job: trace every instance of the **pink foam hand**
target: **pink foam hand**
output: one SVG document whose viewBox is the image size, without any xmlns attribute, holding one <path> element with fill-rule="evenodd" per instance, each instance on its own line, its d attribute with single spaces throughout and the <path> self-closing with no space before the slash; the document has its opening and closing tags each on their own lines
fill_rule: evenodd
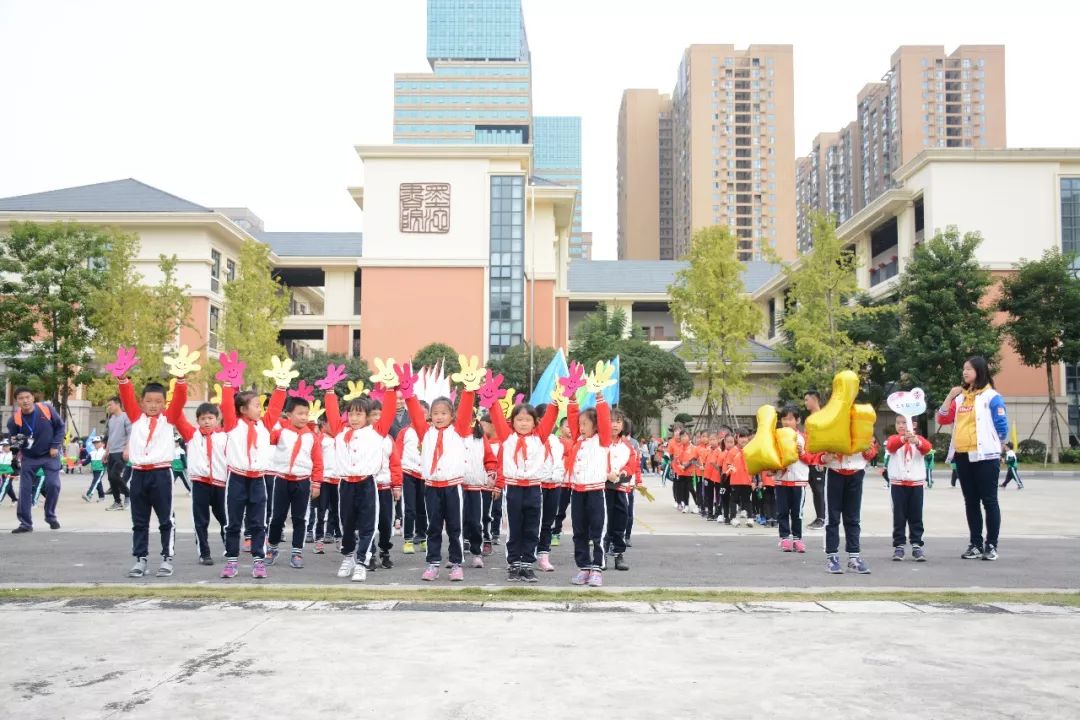
<svg viewBox="0 0 1080 720">
<path fill-rule="evenodd" d="M 314 401 L 315 397 L 314 392 L 314 387 L 307 384 L 305 380 L 300 380 L 296 389 L 291 389 L 287 392 L 289 397 L 306 399 L 310 403 Z"/>
<path fill-rule="evenodd" d="M 215 375 L 215 379 L 223 383 L 227 383 L 234 387 L 242 387 L 244 380 L 244 373 L 247 364 L 239 359 L 237 350 L 230 353 L 219 353 L 219 359 L 222 369 Z"/>
<path fill-rule="evenodd" d="M 492 371 L 488 368 L 484 382 L 479 391 L 479 406 L 485 410 L 489 410 L 492 405 L 502 396 L 501 387 L 504 378 L 503 374 L 493 375 Z"/>
<path fill-rule="evenodd" d="M 524 394 L 522 393 L 518 393 L 515 397 L 514 403 L 516 407 L 516 405 L 518 405 L 522 404 L 524 400 Z"/>
<path fill-rule="evenodd" d="M 569 376 L 559 378 L 559 382 L 563 389 L 564 396 L 570 400 L 574 400 L 579 389 L 585 385 L 584 370 L 584 366 L 577 362 L 572 362 L 569 367 Z"/>
<path fill-rule="evenodd" d="M 407 399 L 415 396 L 415 386 L 419 378 L 419 374 L 412 371 L 411 363 L 402 363 L 394 366 L 394 370 L 398 378 L 398 392 L 402 398 Z"/>
<path fill-rule="evenodd" d="M 385 389 L 381 383 L 377 383 L 369 390 L 369 397 L 373 400 L 377 401 L 381 403 L 385 396 Z"/>
<path fill-rule="evenodd" d="M 458 390 L 454 389 L 450 391 L 449 399 L 450 398 L 452 404 L 456 406 L 457 402 L 458 394 Z"/>
<path fill-rule="evenodd" d="M 123 379 L 133 367 L 139 363 L 135 347 L 130 347 L 120 346 L 117 351 L 116 359 L 111 363 L 104 365 L 105 369 L 118 379 Z"/>
<path fill-rule="evenodd" d="M 335 386 L 347 377 L 344 364 L 335 365 L 331 363 L 327 365 L 325 377 L 318 379 L 315 383 L 316 387 L 324 392 L 333 390 Z"/>
</svg>

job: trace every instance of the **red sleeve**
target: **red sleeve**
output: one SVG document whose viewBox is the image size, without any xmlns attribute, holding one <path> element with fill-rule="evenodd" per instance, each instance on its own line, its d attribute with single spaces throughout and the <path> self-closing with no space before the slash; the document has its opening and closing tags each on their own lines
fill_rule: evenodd
<svg viewBox="0 0 1080 720">
<path fill-rule="evenodd" d="M 139 420 L 142 415 L 141 409 L 138 404 L 133 386 L 129 379 L 125 378 L 119 381 L 119 392 L 122 406 L 130 421 L 134 423 Z"/>
<path fill-rule="evenodd" d="M 603 447 L 610 447 L 611 441 L 611 427 L 610 410 L 602 395 L 598 394 L 596 403 L 597 421 L 597 431 L 600 436 L 600 445 Z"/>
<path fill-rule="evenodd" d="M 235 404 L 235 391 L 231 384 L 225 384 L 222 389 L 222 400 L 220 408 L 222 415 L 223 427 L 226 432 L 232 431 L 237 425 L 238 421 Z"/>
<path fill-rule="evenodd" d="M 805 464 L 810 465 L 816 464 L 814 462 L 814 456 L 807 451 L 808 446 L 806 436 L 802 435 L 801 437 L 802 441 L 802 448 L 798 458 Z"/>
<path fill-rule="evenodd" d="M 904 443 L 904 440 L 898 435 L 895 434 L 888 437 L 886 441 L 886 450 L 890 455 L 896 453 Z"/>
<path fill-rule="evenodd" d="M 496 457 L 487 438 L 483 438 L 484 448 L 484 466 L 486 471 L 490 472 L 496 470 L 498 465 Z"/>
<path fill-rule="evenodd" d="M 936 417 L 939 425 L 949 425 L 954 422 L 956 414 L 956 402 L 955 399 L 950 402 L 949 409 L 945 412 L 943 414 L 939 408 Z"/>
<path fill-rule="evenodd" d="M 178 378 L 174 387 L 172 400 L 167 409 L 165 415 L 167 420 L 172 424 L 178 425 L 178 418 L 183 417 L 183 411 L 187 401 L 187 384 L 185 378 Z"/>
<path fill-rule="evenodd" d="M 406 404 L 412 426 L 418 437 L 422 439 L 428 428 L 427 420 L 423 409 L 419 402 L 415 397 L 407 397 Z"/>
<path fill-rule="evenodd" d="M 457 411 L 457 416 L 455 427 L 458 434 L 463 438 L 472 434 L 473 416 L 474 412 L 475 396 L 475 392 L 466 390 L 462 394 Z"/>
<path fill-rule="evenodd" d="M 389 460 L 389 465 L 391 480 L 391 486 L 399 488 L 403 486 L 403 474 L 401 461 L 402 455 L 402 445 L 395 440 L 393 444 L 393 448 Z M 400 438 L 403 433 L 399 433 Z"/>
<path fill-rule="evenodd" d="M 824 451 L 819 453 L 808 453 L 807 456 L 809 460 L 808 465 L 817 466 L 821 466 L 826 464 L 823 459 Z"/>
<path fill-rule="evenodd" d="M 506 442 L 512 431 L 501 409 L 501 406 L 494 405 L 491 407 L 497 411 L 489 413 L 497 436 L 500 442 Z"/>
<path fill-rule="evenodd" d="M 385 438 L 389 433 L 395 418 L 396 405 L 397 401 L 397 393 L 395 389 L 386 390 L 382 402 L 382 409 L 379 420 L 375 426 L 375 430 L 378 435 Z"/>
<path fill-rule="evenodd" d="M 400 429 L 394 439 L 394 449 L 393 453 L 398 456 L 399 462 L 403 456 L 404 446 L 404 438 L 407 432 L 410 428 L 407 426 Z"/>
<path fill-rule="evenodd" d="M 932 444 L 925 438 L 921 436 L 918 436 L 918 441 L 917 446 L 920 453 L 924 455 L 928 454 L 933 448 Z"/>
<path fill-rule="evenodd" d="M 543 441 L 546 443 L 557 421 L 559 409 L 557 403 L 549 403 L 544 415 L 540 422 L 538 433 Z"/>
<path fill-rule="evenodd" d="M 872 460 L 878 455 L 879 451 L 879 447 L 876 441 L 872 441 L 871 445 L 867 450 L 862 453 L 863 457 L 868 461 Z"/>
<path fill-rule="evenodd" d="M 332 392 L 327 392 L 324 397 L 324 406 L 330 430 L 332 436 L 335 437 L 339 434 L 342 428 L 342 418 L 338 401 L 336 394 Z"/>
<path fill-rule="evenodd" d="M 286 399 L 286 390 L 281 388 L 275 388 L 268 403 L 267 408 L 263 416 L 263 422 L 267 429 L 272 430 L 275 424 L 279 422 Z"/>
<path fill-rule="evenodd" d="M 324 465 L 320 433 L 313 432 L 313 442 L 311 454 L 312 460 L 312 470 L 311 479 L 313 484 L 319 485 L 323 482 L 324 469 Z"/>
<path fill-rule="evenodd" d="M 579 420 L 580 412 L 579 406 L 575 401 L 571 400 L 568 404 L 567 419 L 572 441 L 576 442 L 580 436 Z"/>
<path fill-rule="evenodd" d="M 181 412 L 173 423 L 179 433 L 185 442 L 190 442 L 195 433 L 195 427 L 192 426 L 184 414 Z"/>
</svg>

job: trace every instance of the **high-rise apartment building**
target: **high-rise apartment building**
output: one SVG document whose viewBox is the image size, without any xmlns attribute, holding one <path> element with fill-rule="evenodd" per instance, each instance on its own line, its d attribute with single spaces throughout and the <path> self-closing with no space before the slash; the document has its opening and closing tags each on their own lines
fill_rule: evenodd
<svg viewBox="0 0 1080 720">
<path fill-rule="evenodd" d="M 693 232 L 709 225 L 727 225 L 738 237 L 738 257 L 743 260 L 762 259 L 767 247 L 788 258 L 795 255 L 795 215 L 791 200 L 795 191 L 792 48 L 788 45 L 752 45 L 742 51 L 731 45 L 692 45 L 685 50 L 668 111 L 644 91 L 627 91 L 620 114 L 620 246 L 628 258 L 641 252 L 644 242 L 636 239 L 635 219 L 640 217 L 634 198 L 656 194 L 663 204 L 666 194 L 660 191 L 662 179 L 671 177 L 670 247 L 663 229 L 666 213 L 657 208 L 656 240 L 650 241 L 650 257 L 676 260 L 688 251 Z M 656 120 L 637 119 L 653 112 L 635 108 L 656 104 Z M 651 153 L 655 137 L 657 164 L 640 159 Z M 654 221 L 642 223 L 650 233 Z"/>
<path fill-rule="evenodd" d="M 533 120 L 533 175 L 563 185 L 577 187 L 574 218 L 569 247 L 570 258 L 591 259 L 591 242 L 587 248 L 583 243 L 581 227 L 582 208 L 581 197 L 581 118 L 577 116 L 535 116 Z"/>
<path fill-rule="evenodd" d="M 1006 147 L 1004 67 L 1004 47 L 999 45 L 964 45 L 947 55 L 943 46 L 901 46 L 892 55 L 890 68 L 881 81 L 867 84 L 857 95 L 856 120 L 838 133 L 819 134 L 797 180 L 799 247 L 802 252 L 810 248 L 809 228 L 803 218 L 812 208 L 834 214 L 841 223 L 893 186 L 893 172 L 924 150 L 932 148 L 974 148 L 997 149 Z M 814 165 L 814 157 L 827 156 L 827 161 Z M 806 205 L 804 198 L 815 199 Z"/>
<path fill-rule="evenodd" d="M 641 260 L 672 259 L 672 183 L 671 98 L 653 89 L 629 89 L 624 91 L 619 113 L 618 130 L 617 188 L 618 198 L 618 230 L 617 243 L 619 259 Z"/>
</svg>

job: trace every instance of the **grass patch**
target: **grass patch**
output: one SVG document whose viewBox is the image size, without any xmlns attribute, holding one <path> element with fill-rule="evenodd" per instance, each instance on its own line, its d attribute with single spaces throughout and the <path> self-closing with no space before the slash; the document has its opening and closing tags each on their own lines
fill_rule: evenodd
<svg viewBox="0 0 1080 720">
<path fill-rule="evenodd" d="M 198 600 L 210 602 L 239 602 L 261 600 L 326 601 L 332 602 L 399 601 L 431 603 L 456 602 L 660 602 L 669 601 L 692 602 L 836 601 L 866 600 L 958 604 L 981 604 L 994 602 L 1032 603 L 1080 607 L 1080 592 L 1048 593 L 1044 592 L 891 591 L 774 591 L 666 589 L 616 590 L 587 590 L 524 588 L 392 588 L 363 588 L 314 586 L 210 587 L 198 585 L 137 586 L 119 585 L 95 585 L 0 589 L 0 602 L 37 600 L 84 599 L 134 600 L 145 599 Z"/>
</svg>

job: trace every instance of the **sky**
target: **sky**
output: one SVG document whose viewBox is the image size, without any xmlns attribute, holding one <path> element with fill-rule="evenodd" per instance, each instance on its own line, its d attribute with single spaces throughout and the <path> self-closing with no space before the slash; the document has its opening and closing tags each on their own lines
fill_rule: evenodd
<svg viewBox="0 0 1080 720">
<path fill-rule="evenodd" d="M 247 206 L 264 220 L 267 231 L 363 229 L 363 217 L 345 189 L 362 183 L 363 173 L 354 145 L 392 142 L 393 72 L 426 71 L 426 0 L 324 0 L 317 2 L 258 0 L 112 1 L 0 0 L 0 197 L 132 177 L 205 206 Z M 955 3 L 908 0 L 899 5 L 862 1 L 740 3 L 690 0 L 523 0 L 532 57 L 534 113 L 583 116 L 583 229 L 594 233 L 594 259 L 615 258 L 617 118 L 622 90 L 639 86 L 671 92 L 684 47 L 694 43 L 785 43 L 794 45 L 796 151 L 806 155 L 817 132 L 836 130 L 855 118 L 856 92 L 888 71 L 890 55 L 900 44 L 1004 44 L 1006 48 L 1007 139 L 1010 147 L 1080 147 L 1080 97 L 1075 36 L 1080 3 L 1061 1 Z"/>
</svg>

